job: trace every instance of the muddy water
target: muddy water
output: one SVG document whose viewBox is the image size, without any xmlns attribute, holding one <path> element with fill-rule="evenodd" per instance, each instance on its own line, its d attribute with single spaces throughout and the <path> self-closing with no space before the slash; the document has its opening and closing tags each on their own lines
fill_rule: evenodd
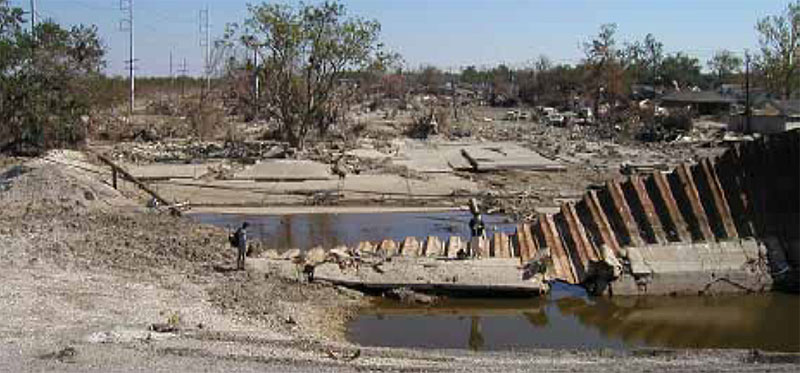
<svg viewBox="0 0 800 373">
<path fill-rule="evenodd" d="M 710 297 L 650 297 L 599 299 L 587 297 L 579 291 L 558 286 L 551 296 L 524 300 L 484 299 L 460 299 L 450 300 L 433 307 L 410 307 L 387 301 L 377 301 L 374 307 L 366 310 L 349 326 L 350 339 L 360 344 L 378 346 L 444 348 L 491 350 L 531 348 L 596 348 L 627 349 L 641 347 L 693 348 L 756 348 L 766 350 L 800 352 L 800 297 L 782 294 Z"/>
<path fill-rule="evenodd" d="M 579 288 L 557 285 L 549 296 L 529 299 L 452 299 L 433 307 L 411 307 L 383 300 L 377 301 L 349 325 L 349 339 L 360 344 L 379 346 L 447 348 L 482 350 L 530 348 L 599 348 L 626 349 L 640 347 L 705 348 L 757 348 L 767 350 L 800 352 L 800 297 L 782 294 L 706 297 L 672 297 L 588 298 Z M 377 241 L 386 238 L 400 240 L 408 236 L 425 237 L 431 235 L 445 239 L 453 234 L 468 237 L 469 212 L 428 213 L 251 215 L 221 214 L 192 214 L 200 222 L 232 228 L 246 220 L 251 224 L 250 235 L 263 241 L 267 247 L 281 250 L 291 248 L 307 249 L 319 245 L 330 248 L 340 244 L 353 245 L 363 240 Z M 489 228 L 513 233 L 514 226 L 505 222 L 503 216 L 490 216 L 485 219 Z"/>
<path fill-rule="evenodd" d="M 214 214 L 190 214 L 193 218 L 200 222 L 232 229 L 239 226 L 245 220 L 251 225 L 248 231 L 251 238 L 257 238 L 269 248 L 280 250 L 292 248 L 308 249 L 320 245 L 329 249 L 341 244 L 350 246 L 362 241 L 379 241 L 386 238 L 401 240 L 408 236 L 414 236 L 421 239 L 428 236 L 437 236 L 443 240 L 455 235 L 465 238 L 469 237 L 468 222 L 472 216 L 467 212 L 457 212 L 391 213 L 370 213 L 263 215 Z M 505 216 L 485 216 L 485 221 L 489 230 L 496 229 L 500 231 L 514 232 L 515 226 L 506 222 Z"/>
</svg>

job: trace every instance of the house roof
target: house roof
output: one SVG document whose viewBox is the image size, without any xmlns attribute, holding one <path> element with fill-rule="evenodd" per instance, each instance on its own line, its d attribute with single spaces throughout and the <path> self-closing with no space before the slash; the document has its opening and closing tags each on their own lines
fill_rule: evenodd
<svg viewBox="0 0 800 373">
<path fill-rule="evenodd" d="M 737 101 L 735 98 L 727 97 L 713 91 L 700 91 L 696 92 L 692 91 L 685 91 L 683 92 L 673 92 L 662 97 L 662 102 L 692 103 L 736 103 Z"/>
</svg>

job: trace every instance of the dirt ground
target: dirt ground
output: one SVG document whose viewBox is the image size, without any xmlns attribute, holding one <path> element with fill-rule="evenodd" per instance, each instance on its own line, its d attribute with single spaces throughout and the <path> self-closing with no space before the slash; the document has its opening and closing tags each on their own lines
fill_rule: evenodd
<svg viewBox="0 0 800 373">
<path fill-rule="evenodd" d="M 345 323 L 366 300 L 354 293 L 318 284 L 305 284 L 292 279 L 232 269 L 233 257 L 223 230 L 139 208 L 141 196 L 122 194 L 103 181 L 97 165 L 80 152 L 58 151 L 39 159 L 10 161 L 1 172 L 0 203 L 3 207 L 0 216 L 0 310 L 0 371 L 106 372 L 111 371 L 353 371 L 376 370 L 399 371 L 480 371 L 579 370 L 614 371 L 647 370 L 670 371 L 796 371 L 797 355 L 767 355 L 744 351 L 643 351 L 635 352 L 530 350 L 509 352 L 479 352 L 374 348 L 352 345 L 345 340 Z M 176 328 L 169 333 L 150 330 L 154 323 Z"/>
</svg>

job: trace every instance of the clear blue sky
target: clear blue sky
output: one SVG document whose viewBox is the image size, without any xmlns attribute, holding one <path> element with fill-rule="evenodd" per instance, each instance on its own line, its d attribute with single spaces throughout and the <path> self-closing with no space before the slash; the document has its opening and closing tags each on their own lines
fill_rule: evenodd
<svg viewBox="0 0 800 373">
<path fill-rule="evenodd" d="M 411 69 L 426 63 L 453 70 L 468 65 L 488 66 L 500 63 L 522 66 L 540 54 L 545 54 L 556 62 L 575 63 L 583 56 L 578 44 L 594 35 L 602 23 L 618 23 L 619 40 L 642 39 L 648 32 L 664 43 L 667 52 L 684 51 L 700 59 L 703 64 L 718 49 L 742 51 L 746 48 L 757 49 L 756 21 L 764 16 L 782 13 L 789 0 L 449 0 L 343 0 L 351 14 L 377 19 L 383 26 L 382 39 L 388 47 L 402 54 Z M 209 5 L 212 38 L 222 32 L 226 23 L 243 21 L 247 15 L 247 3 L 258 3 L 258 0 L 135 0 L 136 48 L 140 75 L 167 75 L 169 71 L 169 54 L 172 49 L 176 66 L 185 58 L 191 75 L 202 72 L 202 50 L 199 44 L 198 11 Z M 127 34 L 117 30 L 123 15 L 119 8 L 119 0 L 37 0 L 39 15 L 64 24 L 96 24 L 107 48 L 108 74 L 123 74 L 128 52 Z M 28 9 L 30 0 L 10 0 L 10 4 Z"/>
</svg>

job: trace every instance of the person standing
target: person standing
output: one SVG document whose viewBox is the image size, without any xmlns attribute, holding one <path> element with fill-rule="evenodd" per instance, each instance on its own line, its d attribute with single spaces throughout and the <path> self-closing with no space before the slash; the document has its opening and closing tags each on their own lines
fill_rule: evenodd
<svg viewBox="0 0 800 373">
<path fill-rule="evenodd" d="M 237 249 L 237 270 L 243 270 L 245 265 L 245 261 L 247 250 L 247 227 L 249 226 L 248 222 L 243 222 L 240 228 L 235 231 L 234 235 L 235 245 Z"/>
</svg>

